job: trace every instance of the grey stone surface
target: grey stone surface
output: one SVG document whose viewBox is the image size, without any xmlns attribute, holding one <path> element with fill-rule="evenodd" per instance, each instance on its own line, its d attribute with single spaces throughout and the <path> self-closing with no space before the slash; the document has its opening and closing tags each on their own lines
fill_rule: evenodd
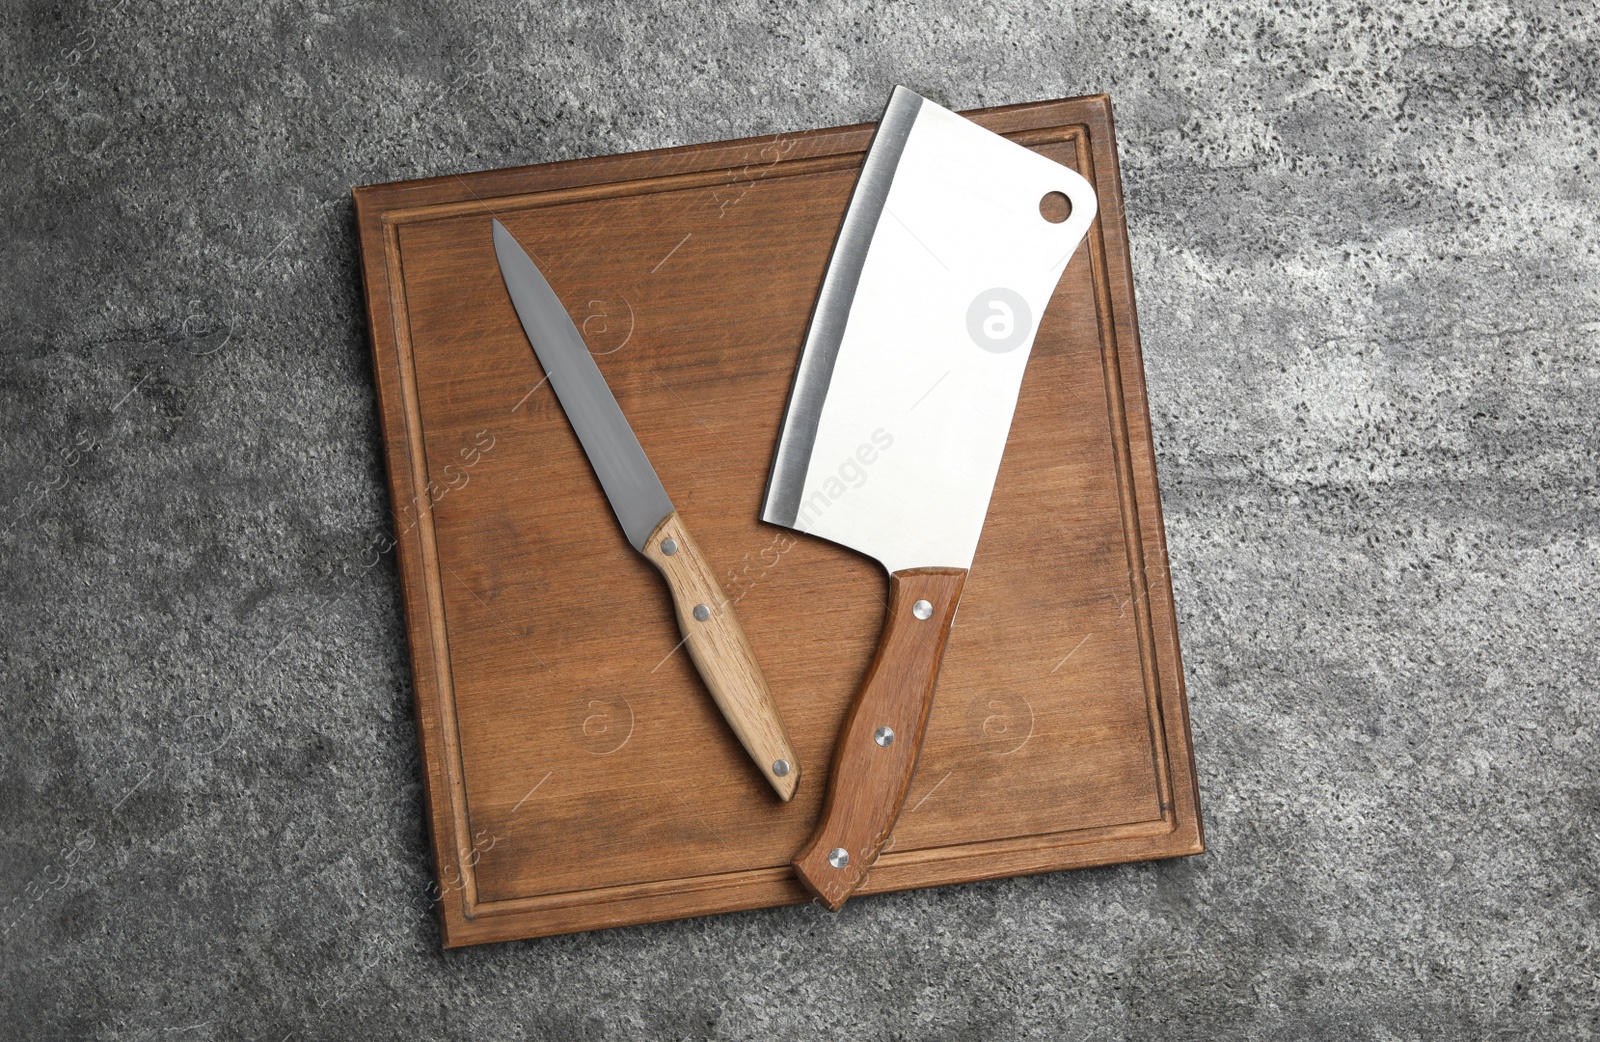
<svg viewBox="0 0 1600 1042">
<path fill-rule="evenodd" d="M 1600 596 L 1600 232 L 1600 22 L 1589 0 L 1535 3 L 923 4 L 515 4 L 312 0 L 240 5 L 98 1 L 0 8 L 0 439 L 0 1037 L 24 1039 L 761 1038 L 1579 1039 L 1600 1034 L 1600 725 L 1594 699 Z M 388 528 L 349 192 L 352 185 L 872 119 L 898 80 L 958 108 L 1108 91 L 1116 107 L 1146 358 L 1210 850 L 1204 857 L 858 900 L 840 915 L 790 908 L 442 954 L 431 912 L 407 665 L 393 560 L 365 552 Z"/>
</svg>

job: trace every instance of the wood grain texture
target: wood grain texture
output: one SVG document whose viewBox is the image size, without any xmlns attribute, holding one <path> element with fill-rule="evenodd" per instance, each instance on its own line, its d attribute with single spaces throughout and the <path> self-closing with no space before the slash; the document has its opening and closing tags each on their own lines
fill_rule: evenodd
<svg viewBox="0 0 1600 1042">
<path fill-rule="evenodd" d="M 676 510 L 658 526 L 645 543 L 643 554 L 662 573 L 671 591 L 682 640 L 713 699 L 763 777 L 783 801 L 792 799 L 800 778 L 800 764 L 768 684 L 733 606 Z"/>
<path fill-rule="evenodd" d="M 812 900 L 789 864 L 818 822 L 836 736 L 871 663 L 885 614 L 881 568 L 859 554 L 758 522 L 761 492 L 806 326 L 872 127 L 866 125 L 358 189 L 355 195 L 423 767 L 444 944 L 455 946 Z M 905 808 L 859 894 L 1199 852 L 1203 844 L 1141 363 L 1110 107 L 1102 96 L 972 113 L 976 121 L 1084 174 L 1097 188 L 1100 213 L 1063 277 L 1037 335 L 980 546 L 962 596 Z M 494 215 L 526 245 L 579 326 L 658 473 L 706 547 L 761 664 L 807 777 L 788 804 L 753 785 L 747 758 L 684 654 L 666 654 L 679 638 L 675 607 L 657 572 L 628 545 L 528 346 L 500 280 L 487 227 Z"/>
<path fill-rule="evenodd" d="M 864 880 L 901 813 L 923 739 L 947 642 L 967 575 L 966 569 L 931 568 L 901 570 L 890 575 L 890 597 L 880 641 L 864 682 L 837 737 L 828 790 L 816 830 L 791 862 L 799 878 L 830 910 L 838 911 Z"/>
</svg>

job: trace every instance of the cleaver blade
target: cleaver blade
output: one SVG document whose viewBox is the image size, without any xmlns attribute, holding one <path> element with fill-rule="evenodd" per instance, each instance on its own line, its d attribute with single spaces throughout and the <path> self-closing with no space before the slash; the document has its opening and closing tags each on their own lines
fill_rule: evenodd
<svg viewBox="0 0 1600 1042">
<path fill-rule="evenodd" d="M 800 880 L 835 911 L 861 883 L 892 831 L 913 775 L 946 642 L 977 547 L 1040 317 L 1097 212 L 1095 193 L 1083 176 L 898 86 L 869 147 L 814 309 L 782 422 L 762 509 L 762 519 L 841 544 L 877 559 L 889 573 L 890 600 L 875 659 L 838 735 L 825 803 L 815 832 L 792 862 Z"/>
</svg>

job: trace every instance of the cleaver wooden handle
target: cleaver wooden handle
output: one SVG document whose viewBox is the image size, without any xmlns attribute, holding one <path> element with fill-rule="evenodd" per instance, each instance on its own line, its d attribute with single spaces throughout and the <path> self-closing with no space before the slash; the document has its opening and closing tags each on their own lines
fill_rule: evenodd
<svg viewBox="0 0 1600 1042">
<path fill-rule="evenodd" d="M 764 674 L 733 607 L 676 511 L 672 513 L 651 534 L 641 552 L 662 573 L 672 594 L 679 626 L 691 659 L 722 714 L 769 784 L 783 801 L 792 799 L 801 772 L 793 747 Z"/>
<path fill-rule="evenodd" d="M 967 573 L 965 569 L 929 568 L 901 570 L 890 575 L 890 599 L 883 632 L 872 664 L 837 739 L 827 794 L 818 827 L 792 862 L 799 879 L 828 907 L 837 912 L 862 882 L 896 823 L 910 785 L 931 707 L 940 666 Z"/>
</svg>

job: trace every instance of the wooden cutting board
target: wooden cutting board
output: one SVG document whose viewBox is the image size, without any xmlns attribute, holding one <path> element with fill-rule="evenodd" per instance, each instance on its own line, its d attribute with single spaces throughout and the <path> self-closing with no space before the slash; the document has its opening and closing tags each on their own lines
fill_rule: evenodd
<svg viewBox="0 0 1600 1042">
<path fill-rule="evenodd" d="M 885 607 L 886 576 L 861 554 L 757 521 L 766 474 L 805 329 L 872 127 L 864 125 L 356 189 L 355 195 L 445 945 L 456 946 L 808 901 L 787 863 L 810 834 L 825 792 L 834 736 L 871 660 Z M 1200 852 L 1203 842 L 1139 346 L 1109 99 L 1102 96 L 982 110 L 971 118 L 1081 172 L 1099 191 L 1099 216 L 1068 268 L 1038 334 L 988 518 L 948 648 L 925 744 L 903 815 L 863 894 Z M 793 736 L 804 774 L 793 803 L 780 804 L 737 743 L 684 654 L 666 587 L 625 540 L 520 328 L 495 261 L 489 217 L 511 226 L 566 304 L 666 487 L 732 596 Z"/>
</svg>

